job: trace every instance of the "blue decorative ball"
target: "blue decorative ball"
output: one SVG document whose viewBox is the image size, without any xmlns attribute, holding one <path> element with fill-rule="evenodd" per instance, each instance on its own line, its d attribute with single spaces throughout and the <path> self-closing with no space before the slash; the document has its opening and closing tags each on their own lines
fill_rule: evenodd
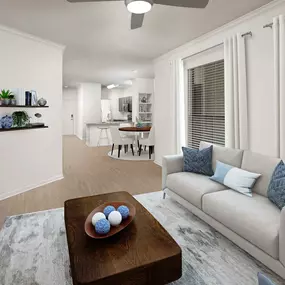
<svg viewBox="0 0 285 285">
<path fill-rule="evenodd" d="M 1 122 L 2 128 L 6 129 L 10 129 L 11 128 L 13 124 L 13 120 L 12 116 L 6 115 L 7 116 L 3 116 L 1 119 Z"/>
<path fill-rule="evenodd" d="M 109 214 L 113 211 L 116 211 L 115 207 L 111 206 L 107 206 L 107 208 L 106 206 L 103 212 L 108 219 Z"/>
<path fill-rule="evenodd" d="M 121 214 L 123 219 L 124 219 L 128 218 L 129 214 L 129 208 L 127 206 L 121 205 L 123 206 L 118 207 L 117 211 L 121 213 L 119 214 Z"/>
<path fill-rule="evenodd" d="M 95 225 L 95 229 L 96 233 L 101 234 L 99 235 L 104 235 L 109 233 L 111 226 L 109 221 L 105 219 L 100 219 L 102 220 L 97 221 Z"/>
</svg>

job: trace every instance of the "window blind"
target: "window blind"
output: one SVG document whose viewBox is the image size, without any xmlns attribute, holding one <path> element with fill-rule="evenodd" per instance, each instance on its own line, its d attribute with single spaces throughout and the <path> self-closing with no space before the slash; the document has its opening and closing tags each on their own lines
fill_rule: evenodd
<svg viewBox="0 0 285 285">
<path fill-rule="evenodd" d="M 192 148 L 199 148 L 200 141 L 205 141 L 225 146 L 225 121 L 224 98 L 224 60 L 220 60 L 211 63 L 193 68 L 188 70 L 188 146 Z"/>
</svg>

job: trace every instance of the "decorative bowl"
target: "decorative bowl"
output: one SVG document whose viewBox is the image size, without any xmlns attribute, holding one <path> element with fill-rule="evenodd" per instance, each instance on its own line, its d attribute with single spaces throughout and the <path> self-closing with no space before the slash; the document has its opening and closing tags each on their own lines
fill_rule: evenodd
<svg viewBox="0 0 285 285">
<path fill-rule="evenodd" d="M 136 209 L 135 208 L 132 204 L 125 202 L 106 202 L 93 210 L 88 216 L 85 222 L 85 233 L 90 237 L 94 239 L 104 239 L 112 236 L 118 233 L 124 229 L 132 222 L 134 218 L 136 213 Z M 119 226 L 115 227 L 112 226 L 110 231 L 108 234 L 104 235 L 100 235 L 96 233 L 95 228 L 92 224 L 92 218 L 96 212 L 103 212 L 104 208 L 109 205 L 113 206 L 117 209 L 119 206 L 124 205 L 128 207 L 130 212 L 129 213 L 129 217 L 126 219 L 122 220 L 121 224 Z"/>
</svg>

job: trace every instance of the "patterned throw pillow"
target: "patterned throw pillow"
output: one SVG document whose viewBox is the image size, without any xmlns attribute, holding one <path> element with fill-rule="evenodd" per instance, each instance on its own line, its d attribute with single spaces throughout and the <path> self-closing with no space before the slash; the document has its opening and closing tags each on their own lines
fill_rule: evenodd
<svg viewBox="0 0 285 285">
<path fill-rule="evenodd" d="M 280 162 L 275 169 L 272 176 L 268 189 L 268 197 L 270 201 L 277 205 L 278 208 L 281 209 L 285 206 L 285 166 L 283 161 L 280 161 Z"/>
<path fill-rule="evenodd" d="M 258 273 L 258 285 L 275 285 L 271 280 L 261 273 Z"/>
<path fill-rule="evenodd" d="M 225 164 L 217 160 L 215 175 L 209 178 L 224 185 L 234 190 L 247 196 L 253 197 L 252 196 L 252 188 L 254 185 L 256 181 L 261 175 L 262 174 L 253 173 Z"/>
<path fill-rule="evenodd" d="M 209 146 L 211 147 L 202 150 L 198 150 L 184 147 L 182 147 L 184 163 L 184 167 L 183 170 L 185 172 L 189 172 L 206 175 L 209 176 L 213 175 L 212 164 L 212 156 L 213 146 Z"/>
</svg>

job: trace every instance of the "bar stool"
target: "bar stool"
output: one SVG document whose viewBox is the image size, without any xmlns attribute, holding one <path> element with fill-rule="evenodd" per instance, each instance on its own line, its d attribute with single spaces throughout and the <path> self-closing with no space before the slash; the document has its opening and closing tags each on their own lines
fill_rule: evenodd
<svg viewBox="0 0 285 285">
<path fill-rule="evenodd" d="M 100 146 L 100 141 L 104 139 L 107 139 L 108 140 L 108 144 L 110 144 L 109 138 L 108 135 L 108 131 L 109 127 L 103 126 L 98 126 L 100 127 L 96 127 L 100 130 L 100 133 L 97 146 Z M 104 134 L 105 132 L 105 136 L 103 136 Z"/>
</svg>

